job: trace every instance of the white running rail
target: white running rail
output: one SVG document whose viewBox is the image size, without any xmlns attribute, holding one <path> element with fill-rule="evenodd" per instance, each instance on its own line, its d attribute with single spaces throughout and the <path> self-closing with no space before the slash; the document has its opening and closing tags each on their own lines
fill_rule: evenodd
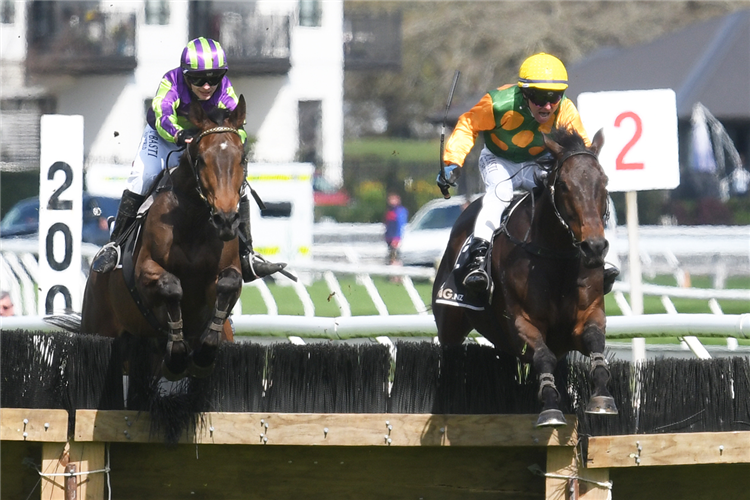
<svg viewBox="0 0 750 500">
<path fill-rule="evenodd" d="M 421 334 L 432 336 L 437 333 L 434 321 L 412 280 L 433 280 L 435 269 L 428 268 L 333 262 L 305 261 L 290 264 L 289 270 L 300 277 L 296 284 L 281 277 L 280 283 L 288 282 L 300 299 L 303 309 L 303 316 L 279 316 L 276 300 L 263 279 L 244 286 L 256 288 L 265 304 L 267 314 L 243 315 L 239 303 L 234 312 L 233 321 L 237 333 L 282 335 L 300 342 L 302 336 L 326 336 L 336 338 L 378 335 Z M 629 291 L 628 283 L 616 282 L 613 295 L 624 316 L 608 317 L 608 338 L 630 338 L 640 333 L 652 336 L 675 335 L 682 337 L 697 354 L 702 348 L 692 340 L 697 335 L 750 338 L 750 314 L 724 315 L 717 300 L 737 300 L 750 302 L 750 290 L 738 289 L 702 289 L 643 285 L 643 294 L 660 297 L 667 313 L 633 316 L 624 294 Z M 0 251 L 0 288 L 9 291 L 17 307 L 18 317 L 2 319 L 2 328 L 21 328 L 45 331 L 59 330 L 36 316 L 37 242 L 28 240 L 2 240 Z M 372 280 L 373 275 L 401 280 L 416 313 L 408 315 L 390 315 L 386 305 Z M 339 276 L 354 276 L 366 289 L 378 313 L 376 316 L 352 316 L 351 308 L 341 288 Z M 315 315 L 315 307 L 306 286 L 320 279 L 324 280 L 339 310 L 338 317 L 319 317 Z M 706 300 L 713 314 L 678 314 L 673 302 L 674 298 Z M 83 260 L 82 266 L 87 268 L 98 247 L 84 243 L 82 250 Z M 358 260 L 356 254 L 350 251 L 349 260 Z M 81 278 L 84 282 L 86 277 L 82 270 Z"/>
</svg>

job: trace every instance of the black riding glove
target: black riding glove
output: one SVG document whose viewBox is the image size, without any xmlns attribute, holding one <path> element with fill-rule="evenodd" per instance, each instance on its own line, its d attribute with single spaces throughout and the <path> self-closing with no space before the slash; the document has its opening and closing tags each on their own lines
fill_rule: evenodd
<svg viewBox="0 0 750 500">
<path fill-rule="evenodd" d="M 550 173 L 542 168 L 536 168 L 533 175 L 535 184 L 536 186 L 541 188 L 545 187 L 547 178 Z"/>
<path fill-rule="evenodd" d="M 183 129 L 178 131 L 175 137 L 175 144 L 179 147 L 184 147 L 187 145 L 187 141 L 195 137 L 200 132 L 197 130 L 191 130 Z"/>
</svg>

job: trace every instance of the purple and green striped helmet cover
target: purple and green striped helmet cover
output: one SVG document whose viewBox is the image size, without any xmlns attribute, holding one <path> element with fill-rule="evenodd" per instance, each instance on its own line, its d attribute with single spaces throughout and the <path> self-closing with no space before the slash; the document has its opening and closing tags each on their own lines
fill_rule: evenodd
<svg viewBox="0 0 750 500">
<path fill-rule="evenodd" d="M 220 70 L 226 71 L 228 67 L 225 53 L 218 41 L 200 37 L 189 42 L 182 52 L 181 61 L 181 67 L 184 73 L 203 72 L 207 71 Z"/>
</svg>

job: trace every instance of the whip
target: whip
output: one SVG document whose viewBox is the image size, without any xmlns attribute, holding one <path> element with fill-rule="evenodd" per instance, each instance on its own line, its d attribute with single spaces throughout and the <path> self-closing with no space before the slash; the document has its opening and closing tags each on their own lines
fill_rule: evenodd
<svg viewBox="0 0 750 500">
<path fill-rule="evenodd" d="M 445 169 L 443 157 L 444 153 L 445 129 L 446 128 L 447 116 L 458 80 L 460 76 L 460 71 L 456 69 L 450 91 L 446 104 L 442 126 L 440 141 L 440 172 L 442 180 L 446 182 L 440 186 L 441 191 L 445 199 L 449 199 L 451 196 L 449 190 L 449 185 L 445 176 Z"/>
</svg>

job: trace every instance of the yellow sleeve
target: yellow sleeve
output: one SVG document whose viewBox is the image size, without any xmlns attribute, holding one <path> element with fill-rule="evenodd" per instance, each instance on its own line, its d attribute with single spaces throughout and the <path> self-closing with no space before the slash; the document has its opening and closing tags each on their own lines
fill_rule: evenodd
<svg viewBox="0 0 750 500">
<path fill-rule="evenodd" d="M 495 122 L 492 99 L 489 94 L 485 94 L 481 100 L 470 110 L 459 117 L 456 127 L 446 143 L 443 157 L 445 165 L 452 164 L 456 164 L 462 167 L 466 157 L 471 150 L 473 146 L 477 136 L 480 131 L 491 130 L 496 127 Z"/>
<path fill-rule="evenodd" d="M 573 129 L 582 137 L 587 147 L 590 147 L 591 143 L 586 131 L 583 126 L 578 110 L 570 99 L 566 99 L 561 103 L 558 118 L 558 128 Z"/>
</svg>

